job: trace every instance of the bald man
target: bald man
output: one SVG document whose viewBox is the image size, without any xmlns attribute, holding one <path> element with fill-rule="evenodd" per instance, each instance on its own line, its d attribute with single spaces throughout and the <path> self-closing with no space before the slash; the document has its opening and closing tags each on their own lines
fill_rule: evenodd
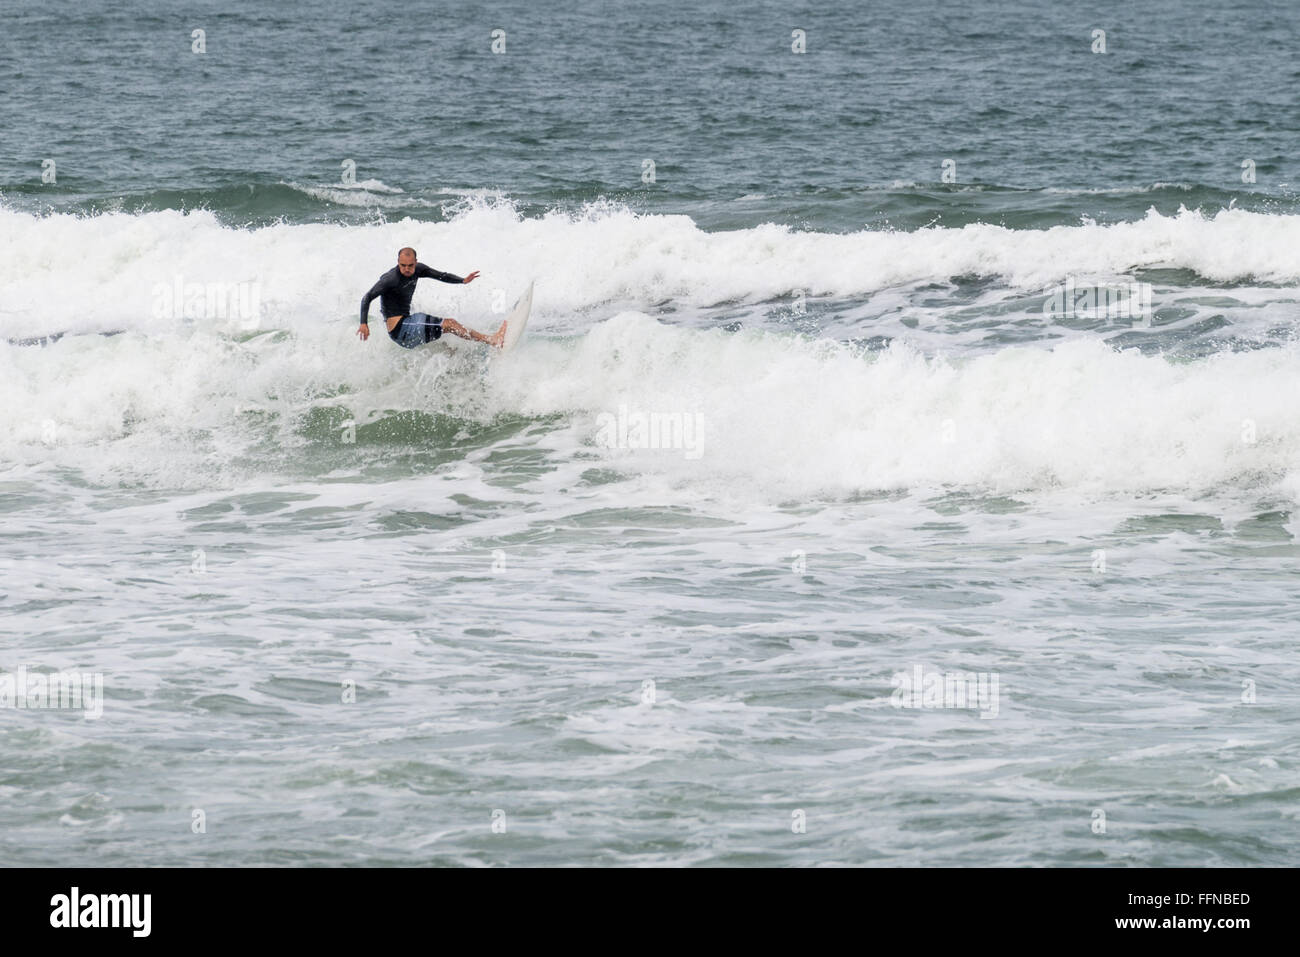
<svg viewBox="0 0 1300 957">
<path fill-rule="evenodd" d="M 468 329 L 451 318 L 441 318 L 422 313 L 408 314 L 418 278 L 432 278 L 449 283 L 470 283 L 480 274 L 476 270 L 462 279 L 451 274 L 438 271 L 418 262 L 416 251 L 409 246 L 399 250 L 397 267 L 383 274 L 361 301 L 359 337 L 365 342 L 369 338 L 368 313 L 371 302 L 378 297 L 390 337 L 396 343 L 406 348 L 413 348 L 438 339 L 446 331 L 460 337 L 498 347 L 502 346 L 506 325 L 504 321 L 496 333 L 490 336 Z"/>
</svg>

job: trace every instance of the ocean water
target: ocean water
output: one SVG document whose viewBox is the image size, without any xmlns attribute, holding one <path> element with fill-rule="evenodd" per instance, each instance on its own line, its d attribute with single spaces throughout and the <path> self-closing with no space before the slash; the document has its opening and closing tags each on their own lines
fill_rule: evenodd
<svg viewBox="0 0 1300 957">
<path fill-rule="evenodd" d="M 1300 483 L 1300 110 L 1294 5 L 1282 2 L 792 4 L 407 4 L 392 12 L 322 0 L 298 5 L 10 2 L 0 13 L 0 553 L 0 863 L 11 865 L 867 865 L 1124 866 L 1294 865 L 1300 832 L 1300 602 L 1296 602 Z M 509 355 L 438 344 L 412 351 L 356 335 L 359 298 L 408 244 L 436 269 L 482 275 L 468 287 L 422 281 L 413 307 L 488 330 L 535 279 L 529 336 Z M 42 686 L 87 675 L 81 706 L 43 707 Z"/>
</svg>

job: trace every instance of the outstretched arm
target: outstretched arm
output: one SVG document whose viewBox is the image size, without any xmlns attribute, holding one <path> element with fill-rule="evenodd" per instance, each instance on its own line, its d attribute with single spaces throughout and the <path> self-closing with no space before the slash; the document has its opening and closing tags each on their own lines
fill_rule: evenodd
<svg viewBox="0 0 1300 957">
<path fill-rule="evenodd" d="M 417 265 L 416 276 L 422 278 L 431 278 L 454 284 L 471 283 L 479 275 L 479 271 L 474 271 L 463 279 L 452 274 L 439 271 L 421 263 Z"/>
</svg>

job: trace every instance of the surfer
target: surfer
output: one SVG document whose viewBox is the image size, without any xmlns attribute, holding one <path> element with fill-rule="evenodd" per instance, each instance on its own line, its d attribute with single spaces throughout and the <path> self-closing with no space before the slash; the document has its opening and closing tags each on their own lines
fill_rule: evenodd
<svg viewBox="0 0 1300 957">
<path fill-rule="evenodd" d="M 417 261 L 416 251 L 409 246 L 399 250 L 397 266 L 383 275 L 361 300 L 359 336 L 364 342 L 369 338 L 368 313 L 371 302 L 379 297 L 389 334 L 393 341 L 406 348 L 412 348 L 440 338 L 444 331 L 463 338 L 499 347 L 503 344 L 506 325 L 504 321 L 496 333 L 489 336 L 467 328 L 451 318 L 436 317 L 423 313 L 408 314 L 418 278 L 431 278 L 450 283 L 469 283 L 479 276 L 479 271 L 474 271 L 462 279 L 449 273 L 441 272 Z"/>
</svg>

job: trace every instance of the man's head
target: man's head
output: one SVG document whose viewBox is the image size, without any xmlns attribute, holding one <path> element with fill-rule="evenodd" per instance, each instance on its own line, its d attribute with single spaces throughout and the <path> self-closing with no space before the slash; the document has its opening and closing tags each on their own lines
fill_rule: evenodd
<svg viewBox="0 0 1300 957">
<path fill-rule="evenodd" d="M 400 273 L 405 276 L 413 275 L 417 261 L 417 255 L 415 250 L 410 247 L 403 247 L 398 254 L 398 268 Z"/>
</svg>

